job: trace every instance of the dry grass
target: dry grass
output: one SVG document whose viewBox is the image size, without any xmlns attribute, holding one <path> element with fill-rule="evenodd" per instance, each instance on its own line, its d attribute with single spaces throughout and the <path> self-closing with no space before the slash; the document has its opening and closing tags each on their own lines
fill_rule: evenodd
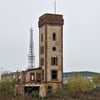
<svg viewBox="0 0 100 100">
<path fill-rule="evenodd" d="M 81 93 L 77 95 L 77 99 L 75 95 L 68 96 L 62 97 L 55 97 L 43 98 L 39 98 L 25 97 L 15 97 L 17 98 L 10 96 L 0 96 L 0 100 L 100 100 L 100 92 L 97 92 L 93 93 Z"/>
</svg>

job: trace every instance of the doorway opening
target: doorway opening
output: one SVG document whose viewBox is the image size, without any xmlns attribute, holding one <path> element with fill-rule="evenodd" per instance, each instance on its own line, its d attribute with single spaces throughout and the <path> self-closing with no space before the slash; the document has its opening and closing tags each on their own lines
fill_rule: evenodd
<svg viewBox="0 0 100 100">
<path fill-rule="evenodd" d="M 39 95 L 40 86 L 25 86 L 24 88 L 24 92 L 25 96 L 27 96 L 38 97 Z"/>
</svg>

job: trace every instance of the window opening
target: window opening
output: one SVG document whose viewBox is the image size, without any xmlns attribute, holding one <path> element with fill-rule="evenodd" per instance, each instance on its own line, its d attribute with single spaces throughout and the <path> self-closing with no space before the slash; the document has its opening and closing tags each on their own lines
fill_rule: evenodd
<svg viewBox="0 0 100 100">
<path fill-rule="evenodd" d="M 43 40 L 43 34 L 41 34 L 41 43 Z"/>
<path fill-rule="evenodd" d="M 30 73 L 30 80 L 33 81 L 35 80 L 35 74 L 34 73 Z"/>
<path fill-rule="evenodd" d="M 51 75 L 52 80 L 56 80 L 57 78 L 57 70 L 52 70 Z"/>
<path fill-rule="evenodd" d="M 56 38 L 56 33 L 53 33 L 53 36 L 52 38 L 55 42 Z"/>
<path fill-rule="evenodd" d="M 56 51 L 56 47 L 53 47 L 52 50 L 55 51 Z"/>
<path fill-rule="evenodd" d="M 41 66 L 44 65 L 44 58 L 41 58 L 40 60 L 40 64 Z"/>
<path fill-rule="evenodd" d="M 51 65 L 58 65 L 58 57 L 51 57 Z"/>
</svg>

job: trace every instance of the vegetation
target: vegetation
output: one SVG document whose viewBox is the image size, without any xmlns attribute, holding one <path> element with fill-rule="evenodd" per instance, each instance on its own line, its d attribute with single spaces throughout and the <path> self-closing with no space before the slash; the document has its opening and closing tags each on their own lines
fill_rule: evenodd
<svg viewBox="0 0 100 100">
<path fill-rule="evenodd" d="M 6 80 L 0 83 L 0 95 L 9 95 L 13 93 L 13 82 L 8 80 Z"/>
<path fill-rule="evenodd" d="M 52 95 L 53 92 L 52 87 L 51 85 L 48 85 L 47 90 L 47 95 Z"/>
<path fill-rule="evenodd" d="M 93 77 L 93 79 L 92 79 L 96 87 L 100 87 L 100 75 Z"/>
<path fill-rule="evenodd" d="M 90 80 L 86 79 L 83 77 L 79 75 L 72 78 L 69 78 L 68 81 L 67 85 L 68 87 L 68 91 L 73 92 L 81 92 L 88 91 L 92 90 L 94 85 L 93 84 Z"/>
<path fill-rule="evenodd" d="M 74 75 L 74 76 L 68 79 L 66 84 L 64 84 L 62 88 L 60 86 L 54 95 L 58 97 L 68 97 L 66 98 L 70 97 L 74 99 L 75 100 L 82 100 L 78 98 L 82 98 L 80 96 L 85 94 L 83 93 L 88 93 L 93 90 L 94 86 L 93 82 L 92 82 L 87 79 L 86 79 L 83 77 L 79 75 Z"/>
<path fill-rule="evenodd" d="M 13 79 L 6 79 L 0 82 L 0 96 L 3 95 L 13 95 L 14 91 L 14 89 L 15 85 L 19 83 L 19 78 L 18 80 L 19 74 L 20 73 L 17 73 L 15 78 Z"/>
<path fill-rule="evenodd" d="M 75 76 L 70 78 L 67 80 L 67 84 L 66 82 L 62 87 L 58 86 L 58 91 L 57 89 L 56 93 L 54 93 L 51 85 L 48 85 L 47 90 L 47 96 L 49 97 L 53 96 L 51 97 L 59 97 L 70 96 L 71 93 L 71 95 L 74 94 L 73 98 L 74 97 L 76 98 L 78 94 L 86 92 L 92 91 L 96 90 L 94 91 L 99 91 L 100 89 L 99 87 L 99 89 L 97 88 L 94 89 L 94 82 L 97 86 L 97 84 L 100 84 L 100 76 L 95 77 L 93 78 L 93 82 L 87 79 L 86 79 L 83 77 L 79 75 L 73 75 Z M 16 78 L 11 80 L 7 80 L 0 82 L 0 95 L 12 95 L 14 93 L 14 89 L 15 85 L 19 83 L 19 80 L 17 75 Z M 39 95 L 37 91 L 34 93 L 35 98 L 36 97 L 39 97 Z"/>
</svg>

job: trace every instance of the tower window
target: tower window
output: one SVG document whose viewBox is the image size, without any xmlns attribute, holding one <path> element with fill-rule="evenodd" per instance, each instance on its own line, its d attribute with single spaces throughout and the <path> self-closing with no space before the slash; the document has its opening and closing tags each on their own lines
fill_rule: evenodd
<svg viewBox="0 0 100 100">
<path fill-rule="evenodd" d="M 51 65 L 58 65 L 58 57 L 51 57 Z"/>
<path fill-rule="evenodd" d="M 57 70 L 52 70 L 51 73 L 51 79 L 53 80 L 57 80 Z"/>
<path fill-rule="evenodd" d="M 41 34 L 41 43 L 43 40 L 43 34 Z"/>
<path fill-rule="evenodd" d="M 56 51 L 56 47 L 53 47 L 52 50 L 55 51 Z"/>
<path fill-rule="evenodd" d="M 34 73 L 30 73 L 30 80 L 33 81 L 35 80 L 35 76 Z"/>
<path fill-rule="evenodd" d="M 40 54 L 43 54 L 44 52 L 44 46 L 41 46 L 40 49 Z"/>
<path fill-rule="evenodd" d="M 53 33 L 52 40 L 55 41 L 56 39 L 56 33 Z"/>
<path fill-rule="evenodd" d="M 36 73 L 36 78 L 37 82 L 40 82 L 41 80 L 41 74 L 40 73 Z"/>
<path fill-rule="evenodd" d="M 42 70 L 42 80 L 44 80 L 44 70 Z"/>
<path fill-rule="evenodd" d="M 44 64 L 44 58 L 41 58 L 40 61 L 40 65 L 43 66 Z"/>
</svg>

